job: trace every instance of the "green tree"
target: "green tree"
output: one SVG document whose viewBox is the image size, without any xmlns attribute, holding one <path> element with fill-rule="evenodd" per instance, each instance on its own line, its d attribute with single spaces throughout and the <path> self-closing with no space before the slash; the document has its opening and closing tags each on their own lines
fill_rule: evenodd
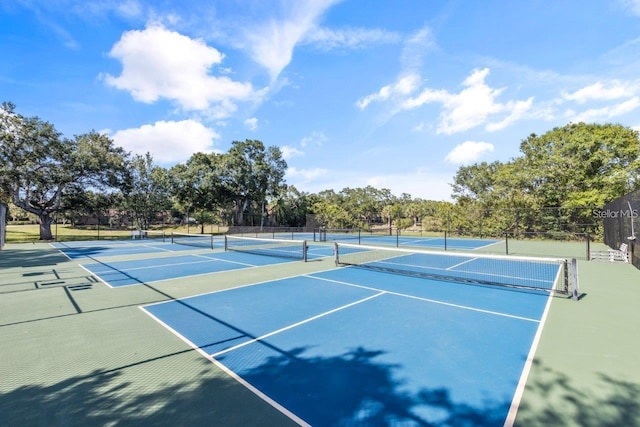
<svg viewBox="0 0 640 427">
<path fill-rule="evenodd" d="M 260 212 L 262 226 L 269 199 L 278 197 L 285 188 L 284 176 L 286 172 L 287 165 L 278 146 L 265 148 L 263 142 L 256 140 L 245 140 L 244 142 L 234 141 L 229 151 L 225 156 L 225 172 L 228 178 L 228 187 L 234 200 L 234 209 L 236 224 L 244 225 L 244 214 L 254 208 L 253 203 L 257 206 Z"/>
<path fill-rule="evenodd" d="M 149 229 L 158 216 L 171 207 L 172 203 L 170 191 L 171 185 L 169 174 L 167 170 L 154 164 L 153 159 L 150 153 L 143 155 L 137 155 L 130 159 L 126 183 L 123 190 L 125 209 L 133 215 L 133 219 L 137 228 L 142 230 Z"/>
<path fill-rule="evenodd" d="M 466 215 L 466 222 L 485 231 L 496 232 L 500 230 L 525 231 L 590 231 L 588 227 L 594 227 L 590 212 L 595 207 L 599 207 L 629 191 L 638 184 L 640 176 L 640 142 L 637 131 L 618 125 L 607 124 L 603 125 L 579 123 L 554 129 L 540 136 L 532 134 L 520 143 L 521 155 L 509 162 L 479 163 L 459 168 L 454 178 L 453 196 L 456 201 L 456 229 L 469 231 L 473 226 L 463 224 L 462 215 Z"/>
<path fill-rule="evenodd" d="M 230 179 L 226 171 L 226 160 L 225 155 L 210 153 L 196 153 L 184 164 L 175 165 L 169 172 L 173 188 L 172 192 L 176 200 L 187 212 L 187 217 L 194 215 L 199 221 L 202 234 L 206 222 L 212 221 L 216 216 L 209 213 L 217 211 L 221 212 L 231 199 L 233 195 L 230 189 Z"/>
<path fill-rule="evenodd" d="M 43 121 L 36 117 L 27 118 L 16 113 L 14 104 L 4 102 L 0 110 L 0 187 L 9 195 L 16 206 L 37 216 L 40 227 L 40 240 L 51 240 L 53 236 L 51 232 L 52 214 L 59 209 L 62 196 L 71 185 L 100 188 L 119 186 L 122 182 L 127 154 L 120 148 L 116 148 L 107 136 L 94 132 L 75 136 L 73 139 L 63 139 L 52 124 Z"/>
</svg>

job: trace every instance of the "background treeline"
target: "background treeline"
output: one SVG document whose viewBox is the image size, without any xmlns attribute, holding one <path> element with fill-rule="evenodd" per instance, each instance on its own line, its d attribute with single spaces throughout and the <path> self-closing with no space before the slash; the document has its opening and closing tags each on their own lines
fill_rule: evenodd
<svg viewBox="0 0 640 427">
<path fill-rule="evenodd" d="M 166 224 L 193 222 L 204 232 L 206 224 L 294 227 L 319 226 L 334 228 L 367 228 L 376 227 L 415 228 L 428 231 L 446 231 L 472 235 L 497 235 L 501 233 L 560 232 L 601 234 L 601 220 L 597 218 L 597 208 L 637 187 L 640 170 L 640 141 L 637 131 L 620 125 L 577 123 L 554 129 L 540 136 L 532 134 L 520 143 L 520 156 L 507 162 L 479 163 L 460 167 L 452 180 L 452 202 L 413 199 L 410 194 L 393 195 L 390 190 L 371 187 L 324 191 L 314 194 L 303 192 L 285 182 L 287 166 L 280 149 L 257 140 L 234 141 L 227 153 L 196 153 L 186 162 L 166 169 L 155 164 L 151 155 L 133 155 L 114 145 L 108 137 L 93 131 L 69 139 L 62 136 L 53 125 L 38 118 L 21 116 L 10 102 L 0 107 L 0 200 L 9 205 L 9 218 L 36 221 L 40 226 L 40 239 L 50 240 L 52 221 L 81 225 L 96 221 L 104 226 L 146 229 Z"/>
</svg>

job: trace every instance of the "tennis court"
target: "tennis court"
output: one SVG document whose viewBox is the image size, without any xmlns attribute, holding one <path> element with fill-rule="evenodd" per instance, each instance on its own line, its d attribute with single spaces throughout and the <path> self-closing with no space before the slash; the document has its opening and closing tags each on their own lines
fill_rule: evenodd
<svg viewBox="0 0 640 427">
<path fill-rule="evenodd" d="M 474 250 L 488 247 L 500 243 L 500 240 L 473 238 L 456 238 L 441 236 L 426 236 L 418 235 L 414 236 L 406 235 L 396 235 L 366 232 L 359 230 L 326 230 L 318 233 L 314 236 L 317 240 L 324 241 L 332 241 L 373 245 L 381 245 L 417 247 L 465 250 Z"/>
<path fill-rule="evenodd" d="M 222 237 L 215 237 L 211 235 L 192 235 L 182 234 L 165 236 L 163 232 L 155 235 L 135 233 L 131 240 L 101 240 L 85 241 L 55 242 L 51 245 L 59 250 L 70 259 L 105 257 L 169 253 L 190 250 L 197 248 L 222 248 L 224 240 Z"/>
<path fill-rule="evenodd" d="M 581 261 L 586 273 L 580 286 L 589 297 L 578 303 L 571 301 L 565 283 L 567 266 L 561 262 L 532 262 L 514 257 L 485 256 L 477 251 L 438 253 L 402 248 L 312 242 L 306 253 L 309 261 L 257 255 L 269 245 L 261 240 L 255 244 L 238 244 L 245 251 L 190 247 L 190 251 L 135 254 L 73 259 L 43 245 L 13 245 L 3 251 L 0 296 L 0 338 L 9 345 L 0 347 L 0 409 L 7 425 L 205 424 L 230 425 L 505 425 L 548 425 L 551 418 L 563 426 L 589 415 L 596 425 L 609 420 L 634 419 L 637 374 L 632 341 L 637 309 L 633 303 L 635 269 L 621 271 L 619 266 Z M 199 264 L 227 265 L 198 273 L 192 267 Z M 632 319 L 622 326 L 616 318 Z"/>
<path fill-rule="evenodd" d="M 354 266 L 259 283 L 244 287 L 145 306 L 144 310 L 210 360 L 227 371 L 259 396 L 296 422 L 303 425 L 364 425 L 429 424 L 451 419 L 452 415 L 432 401 L 435 390 L 447 390 L 446 398 L 456 405 L 488 408 L 477 425 L 503 425 L 518 402 L 517 385 L 526 378 L 528 356 L 535 350 L 536 336 L 541 330 L 553 286 L 561 268 L 540 264 L 528 274 L 543 284 L 531 285 L 531 278 L 520 277 L 521 283 L 514 282 L 512 277 L 523 274 L 517 269 L 516 260 L 504 267 L 513 271 L 508 285 L 523 286 L 529 290 L 484 285 L 486 272 L 495 268 L 486 264 L 474 267 L 477 284 L 429 279 Z M 399 262 L 402 268 L 414 269 L 421 255 L 432 268 L 452 271 L 464 264 L 466 269 L 456 272 L 467 281 L 469 277 L 469 264 L 456 257 L 415 254 L 409 259 L 401 251 L 393 261 L 385 251 L 384 263 Z M 345 256 L 361 256 L 362 248 L 349 248 Z M 397 387 L 402 391 L 387 394 L 388 389 Z"/>
<path fill-rule="evenodd" d="M 252 268 L 289 262 L 293 262 L 289 256 L 278 256 L 278 254 L 266 256 L 249 252 L 205 252 L 196 254 L 176 255 L 169 258 L 163 257 L 138 259 L 122 261 L 94 262 L 80 265 L 104 283 L 111 287 L 121 287 L 196 276 L 247 268 Z M 309 249 L 307 256 L 312 259 L 330 256 L 332 252 L 331 248 L 324 246 L 314 246 Z M 244 242 L 254 243 L 249 239 L 243 239 Z"/>
</svg>

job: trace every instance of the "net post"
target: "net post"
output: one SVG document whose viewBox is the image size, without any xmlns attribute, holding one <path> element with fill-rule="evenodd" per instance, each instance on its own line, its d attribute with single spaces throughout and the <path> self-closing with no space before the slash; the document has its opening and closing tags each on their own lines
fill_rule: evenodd
<svg viewBox="0 0 640 427">
<path fill-rule="evenodd" d="M 447 248 L 447 232 L 445 229 L 444 234 L 444 249 L 446 252 Z"/>
<path fill-rule="evenodd" d="M 174 234 L 175 233 L 171 232 L 171 243 L 174 244 Z"/>
<path fill-rule="evenodd" d="M 213 251 L 214 247 L 214 241 L 212 233 L 210 236 L 210 247 Z"/>
<path fill-rule="evenodd" d="M 399 240 L 400 234 L 400 230 L 399 227 L 396 231 L 396 247 L 399 247 Z"/>
<path fill-rule="evenodd" d="M 304 239 L 302 243 L 303 257 L 303 261 L 306 262 L 307 262 L 308 258 L 308 247 L 306 239 L 305 241 Z"/>
<path fill-rule="evenodd" d="M 225 252 L 228 251 L 228 237 L 226 234 L 224 237 L 224 250 Z"/>
<path fill-rule="evenodd" d="M 336 242 L 334 242 L 334 261 L 336 266 L 339 266 L 339 252 L 338 243 Z"/>
<path fill-rule="evenodd" d="M 577 261 L 574 257 L 571 261 L 571 279 L 572 277 L 571 290 L 572 298 L 575 302 L 579 301 L 579 293 L 578 272 Z"/>
<path fill-rule="evenodd" d="M 358 228 L 358 244 L 362 244 L 361 239 L 361 233 L 362 229 L 360 228 Z"/>
</svg>

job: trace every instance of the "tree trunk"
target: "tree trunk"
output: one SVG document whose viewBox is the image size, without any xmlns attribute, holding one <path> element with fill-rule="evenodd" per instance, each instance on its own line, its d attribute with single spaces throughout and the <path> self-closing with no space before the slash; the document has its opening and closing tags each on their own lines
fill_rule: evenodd
<svg viewBox="0 0 640 427">
<path fill-rule="evenodd" d="M 51 227 L 52 219 L 48 212 L 42 212 L 39 216 L 39 226 L 40 240 L 49 241 L 53 240 L 53 236 L 52 234 Z"/>
</svg>

